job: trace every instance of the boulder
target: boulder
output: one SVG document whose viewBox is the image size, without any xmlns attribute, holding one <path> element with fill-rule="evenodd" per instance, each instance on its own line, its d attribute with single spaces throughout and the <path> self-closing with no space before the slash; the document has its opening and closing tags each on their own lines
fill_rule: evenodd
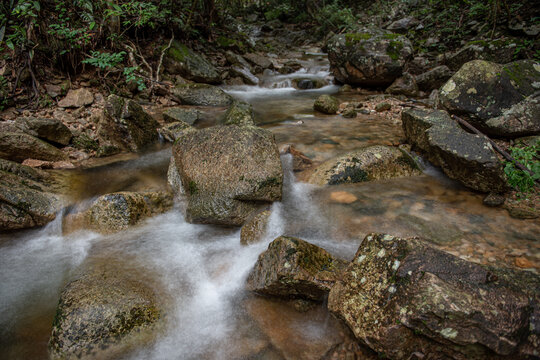
<svg viewBox="0 0 540 360">
<path fill-rule="evenodd" d="M 14 161 L 21 162 L 29 158 L 48 161 L 59 161 L 67 159 L 67 155 L 52 145 L 33 136 L 23 133 L 2 132 L 0 135 L 0 158 Z"/>
<path fill-rule="evenodd" d="M 440 88 L 452 75 L 453 73 L 446 65 L 442 65 L 434 68 L 430 70 L 415 76 L 415 80 L 417 85 L 420 90 L 427 92 L 431 91 L 431 90 Z"/>
<path fill-rule="evenodd" d="M 396 79 L 402 75 L 403 68 L 407 61 L 412 57 L 413 49 L 410 41 L 404 36 L 377 29 L 365 29 L 361 32 L 336 35 L 327 42 L 327 50 L 332 72 L 337 80 L 343 83 L 364 86 L 389 86 Z"/>
<path fill-rule="evenodd" d="M 187 131 L 194 130 L 190 125 L 182 121 L 178 121 L 171 123 L 167 124 L 158 130 L 159 134 L 163 137 L 163 139 L 169 142 L 173 142 L 173 143 Z"/>
<path fill-rule="evenodd" d="M 417 26 L 420 23 L 415 18 L 411 17 L 406 17 L 401 19 L 400 19 L 393 22 L 387 27 L 388 30 L 397 33 L 406 33 L 407 31 L 413 27 Z"/>
<path fill-rule="evenodd" d="M 447 176 L 457 180 L 469 188 L 483 192 L 503 192 L 506 188 L 506 183 L 501 163 L 491 145 L 484 137 L 464 131 L 445 111 L 439 110 L 417 109 L 410 109 L 402 112 L 402 122 L 405 135 L 414 150 L 421 151 L 433 165 L 441 167 Z"/>
<path fill-rule="evenodd" d="M 169 74 L 176 75 L 180 75 L 189 80 L 197 82 L 212 84 L 217 84 L 221 82 L 220 75 L 214 66 L 206 59 L 201 55 L 197 54 L 186 46 L 177 41 L 173 41 L 170 48 L 168 50 L 164 61 L 165 69 Z"/>
<path fill-rule="evenodd" d="M 249 68 L 247 67 L 232 66 L 229 71 L 230 71 L 231 75 L 234 76 L 241 78 L 245 84 L 252 85 L 258 85 L 259 83 L 259 78 L 252 74 Z"/>
<path fill-rule="evenodd" d="M 285 298 L 301 298 L 316 301 L 324 300 L 340 273 L 347 264 L 343 261 L 335 258 L 324 249 L 297 238 L 282 236 L 271 242 L 267 250 L 260 255 L 254 268 L 249 275 L 247 281 L 247 289 L 261 294 Z"/>
<path fill-rule="evenodd" d="M 539 331 L 537 323 L 540 295 L 538 284 L 540 280 L 537 275 L 520 271 L 484 267 L 464 260 L 431 247 L 417 238 L 403 239 L 383 234 L 370 234 L 364 239 L 352 261 L 331 290 L 328 299 L 328 309 L 346 323 L 359 341 L 385 357 L 392 359 L 525 359 L 538 349 L 538 337 Z"/>
<path fill-rule="evenodd" d="M 417 175 L 421 174 L 421 172 L 413 159 L 404 151 L 398 148 L 394 147 L 379 145 L 375 145 L 350 152 L 346 154 L 328 160 L 317 167 L 309 179 L 309 183 L 320 185 L 336 185 L 346 183 L 354 183 L 399 177 Z"/>
<path fill-rule="evenodd" d="M 486 131 L 495 136 L 510 137 L 515 137 L 540 134 L 540 91 L 536 91 L 533 95 L 529 96 L 520 102 L 507 109 L 504 109 L 500 116 L 486 120 L 483 126 L 483 129 L 489 129 Z"/>
<path fill-rule="evenodd" d="M 182 84 L 175 87 L 171 92 L 174 99 L 181 104 L 201 106 L 219 106 L 221 107 L 228 106 L 233 102 L 233 98 L 218 87 L 205 84 Z"/>
<path fill-rule="evenodd" d="M 248 103 L 239 101 L 234 101 L 225 114 L 223 121 L 222 119 L 223 124 L 228 125 L 251 126 L 255 125 L 253 112 L 252 105 Z"/>
<path fill-rule="evenodd" d="M 56 214 L 65 204 L 65 199 L 61 196 L 57 194 L 51 186 L 52 178 L 48 173 L 6 160 L 0 159 L 0 230 L 2 231 L 22 229 L 45 225 L 56 218 Z"/>
<path fill-rule="evenodd" d="M 254 68 L 255 73 L 261 73 L 266 69 L 272 69 L 273 65 L 270 59 L 267 57 L 263 55 L 255 53 L 248 53 L 243 56 L 245 60 L 246 60 L 255 67 Z"/>
<path fill-rule="evenodd" d="M 502 65 L 481 60 L 476 60 L 467 63 L 447 81 L 441 89 L 439 96 L 440 105 L 450 112 L 469 117 L 474 125 L 489 135 L 494 135 L 485 124 L 486 120 L 501 116 L 505 109 L 509 109 L 540 88 L 540 64 L 530 60 L 524 60 Z"/>
<path fill-rule="evenodd" d="M 64 98 L 58 102 L 58 107 L 69 108 L 77 108 L 89 105 L 94 102 L 94 97 L 91 91 L 85 88 L 81 88 L 74 90 L 70 89 Z"/>
<path fill-rule="evenodd" d="M 278 150 L 273 134 L 267 130 L 251 126 L 220 125 L 188 133 L 177 140 L 173 148 L 173 154 L 176 171 L 171 171 L 169 179 L 175 178 L 181 182 L 181 187 L 173 187 L 176 193 L 182 193 L 186 198 L 186 219 L 194 223 L 208 223 L 235 226 L 241 226 L 251 213 L 259 208 L 262 204 L 280 200 L 282 193 L 283 173 Z"/>
<path fill-rule="evenodd" d="M 63 225 L 64 233 L 68 233 L 82 229 L 90 229 L 102 233 L 112 233 L 124 230 L 141 222 L 149 217 L 165 212 L 171 209 L 173 204 L 173 198 L 172 193 L 166 192 L 119 192 L 101 196 L 91 203 L 87 209 L 69 214 L 64 218 Z"/>
<path fill-rule="evenodd" d="M 150 342 L 154 338 L 159 322 L 163 315 L 156 292 L 149 286 L 149 282 L 143 280 L 142 274 L 132 271 L 122 271 L 109 265 L 88 272 L 67 285 L 61 295 L 54 320 L 52 332 L 49 342 L 50 355 L 52 359 L 109 358 L 116 358 L 124 352 L 135 346 Z"/>
<path fill-rule="evenodd" d="M 120 97 L 116 95 L 110 95 L 106 100 L 104 115 L 99 121 L 97 130 L 99 137 L 110 145 L 117 147 L 122 150 L 134 152 L 140 152 L 158 140 L 158 134 L 157 129 L 159 125 L 156 120 L 149 115 L 136 101 Z"/>
<path fill-rule="evenodd" d="M 265 209 L 261 211 L 254 213 L 247 219 L 245 224 L 241 227 L 240 242 L 243 245 L 248 245 L 260 242 L 265 236 L 270 218 L 271 213 L 271 209 Z"/>
<path fill-rule="evenodd" d="M 385 91 L 387 93 L 397 95 L 404 95 L 410 97 L 414 97 L 418 96 L 419 92 L 418 86 L 414 76 L 408 73 L 404 73 L 403 76 L 395 80 Z"/>
<path fill-rule="evenodd" d="M 225 53 L 226 60 L 230 63 L 229 64 L 233 66 L 238 66 L 238 67 L 247 69 L 251 71 L 249 63 L 240 55 L 236 54 L 230 50 Z"/>
<path fill-rule="evenodd" d="M 515 45 L 510 42 L 504 43 L 499 40 L 490 41 L 480 40 L 467 44 L 462 48 L 446 56 L 444 63 L 453 71 L 457 71 L 466 63 L 475 60 L 483 60 L 496 62 L 502 64 L 508 63 L 514 60 L 515 49 Z"/>
<path fill-rule="evenodd" d="M 336 114 L 339 109 L 339 104 L 340 104 L 338 99 L 332 96 L 328 95 L 320 95 L 316 100 L 314 104 L 314 110 L 321 112 L 325 114 Z"/>
<path fill-rule="evenodd" d="M 25 117 L 18 117 L 16 123 L 23 132 L 54 144 L 64 145 L 68 145 L 73 135 L 67 126 L 64 125 L 60 120 L 49 118 Z"/>
<path fill-rule="evenodd" d="M 166 123 L 171 123 L 181 121 L 188 124 L 188 125 L 192 125 L 201 118 L 202 112 L 197 109 L 177 107 L 170 107 L 165 110 L 162 115 L 163 119 Z"/>
</svg>

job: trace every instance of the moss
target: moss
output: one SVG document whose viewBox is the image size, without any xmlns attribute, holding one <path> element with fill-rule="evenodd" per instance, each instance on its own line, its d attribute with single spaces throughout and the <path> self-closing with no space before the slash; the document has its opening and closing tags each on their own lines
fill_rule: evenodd
<svg viewBox="0 0 540 360">
<path fill-rule="evenodd" d="M 341 173 L 335 174 L 331 176 L 328 182 L 329 185 L 335 185 L 345 183 L 356 183 L 368 181 L 368 173 L 360 168 L 353 166 L 348 166 Z"/>
<path fill-rule="evenodd" d="M 346 45 L 350 45 L 363 41 L 368 40 L 372 38 L 372 35 L 368 33 L 348 33 L 350 34 L 345 34 Z"/>
<path fill-rule="evenodd" d="M 401 36 L 400 34 L 391 33 L 389 34 L 385 34 L 383 35 L 383 39 L 394 40 Z"/>
<path fill-rule="evenodd" d="M 281 185 L 281 182 L 279 178 L 277 177 L 271 177 L 269 178 L 268 178 L 259 183 L 259 187 L 257 188 L 261 189 L 266 187 L 270 187 L 277 186 Z"/>
<path fill-rule="evenodd" d="M 397 40 L 391 40 L 388 45 L 386 51 L 386 52 L 390 57 L 392 60 L 397 61 L 400 57 L 400 52 L 404 46 L 402 42 Z"/>
<path fill-rule="evenodd" d="M 95 150 L 93 151 L 98 150 L 99 147 L 98 143 L 87 135 L 83 133 L 72 140 L 72 142 L 75 148 L 82 150 L 90 151 Z"/>
<path fill-rule="evenodd" d="M 175 42 L 173 46 L 168 50 L 168 54 L 175 60 L 179 62 L 180 62 L 184 61 L 186 57 L 188 57 L 190 52 L 188 48 L 184 45 L 177 42 Z"/>
<path fill-rule="evenodd" d="M 198 188 L 196 183 L 192 180 L 188 182 L 188 189 L 189 194 L 193 195 L 198 193 Z"/>
</svg>

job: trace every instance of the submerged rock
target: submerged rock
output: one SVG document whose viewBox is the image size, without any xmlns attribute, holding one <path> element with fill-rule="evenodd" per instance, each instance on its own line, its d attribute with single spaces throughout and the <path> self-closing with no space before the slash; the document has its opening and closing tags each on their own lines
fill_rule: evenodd
<svg viewBox="0 0 540 360">
<path fill-rule="evenodd" d="M 505 126 L 486 125 L 487 121 L 492 118 L 500 117 L 506 109 L 510 109 L 540 88 L 540 64 L 530 60 L 522 60 L 503 65 L 480 60 L 476 60 L 467 63 L 451 77 L 441 89 L 439 96 L 440 105 L 452 113 L 469 116 L 472 123 L 487 134 L 499 136 L 503 135 L 514 136 L 529 133 L 524 129 L 534 128 L 535 123 L 521 125 L 511 121 L 507 122 Z M 519 125 L 513 133 L 512 125 Z M 492 121 L 498 124 L 502 119 Z M 539 107 L 531 102 L 530 106 Z M 509 134 L 504 132 L 510 130 Z"/>
<path fill-rule="evenodd" d="M 172 89 L 172 97 L 181 104 L 203 106 L 228 106 L 233 102 L 233 98 L 218 87 L 205 84 L 181 84 Z"/>
<path fill-rule="evenodd" d="M 303 240 L 291 237 L 281 236 L 270 243 L 268 250 L 262 253 L 247 279 L 247 289 L 261 294 L 286 298 L 304 298 L 309 300 L 322 301 L 326 296 L 337 279 L 341 270 L 345 267 L 345 262 L 335 258 L 325 250 Z"/>
<path fill-rule="evenodd" d="M 50 183 L 54 181 L 48 173 L 9 161 L 0 159 L 0 230 L 14 230 L 42 226 L 55 219 L 57 213 L 65 204 L 63 197 L 56 193 Z"/>
<path fill-rule="evenodd" d="M 243 245 L 248 245 L 256 243 L 261 241 L 265 236 L 270 218 L 271 213 L 271 209 L 265 209 L 259 212 L 254 213 L 247 219 L 245 224 L 241 227 L 240 242 Z"/>
<path fill-rule="evenodd" d="M 327 44 L 328 55 L 332 71 L 337 80 L 343 83 L 366 86 L 388 86 L 396 79 L 402 75 L 403 68 L 407 61 L 412 57 L 413 49 L 410 41 L 402 35 L 392 33 L 378 29 L 365 29 L 361 32 L 336 35 L 329 40 Z"/>
<path fill-rule="evenodd" d="M 321 112 L 325 114 L 329 114 L 331 115 L 336 114 L 339 109 L 339 100 L 336 98 L 332 96 L 328 95 L 320 95 L 316 100 L 314 104 L 314 110 Z"/>
<path fill-rule="evenodd" d="M 52 145 L 28 134 L 22 133 L 2 132 L 4 133 L 0 133 L 0 158 L 14 161 L 21 162 L 29 158 L 48 161 L 56 161 L 67 160 L 67 155 Z"/>
<path fill-rule="evenodd" d="M 175 192 L 183 194 L 186 198 L 186 216 L 188 221 L 195 223 L 208 223 L 237 226 L 242 225 L 251 213 L 263 204 L 280 200 L 282 193 L 283 174 L 278 149 L 273 135 L 267 130 L 251 126 L 220 125 L 213 127 L 191 132 L 177 140 L 173 148 L 174 166 L 176 170 L 170 171 L 170 177 L 181 183 L 181 187 L 173 187 Z"/>
<path fill-rule="evenodd" d="M 328 309 L 346 323 L 360 342 L 391 359 L 429 358 L 434 359 L 485 359 L 489 358 L 524 359 L 538 351 L 538 327 L 536 323 L 539 309 L 538 275 L 523 272 L 485 267 L 462 260 L 454 256 L 432 248 L 419 239 L 402 239 L 382 234 L 370 234 L 364 239 L 353 260 L 331 290 L 328 299 Z"/>
<path fill-rule="evenodd" d="M 97 131 L 101 140 L 106 140 L 107 145 L 116 147 L 119 149 L 134 152 L 140 152 L 158 140 L 158 134 L 157 129 L 159 125 L 138 103 L 133 100 L 120 97 L 116 95 L 111 95 L 106 99 L 104 115 L 99 121 Z"/>
<path fill-rule="evenodd" d="M 50 355 L 52 359 L 106 358 L 115 358 L 133 346 L 138 346 L 152 340 L 155 335 L 157 324 L 163 315 L 154 290 L 142 279 L 140 274 L 118 270 L 109 266 L 102 269 L 96 269 L 85 274 L 68 284 L 61 295 L 54 320 L 52 332 L 49 344 Z"/>
<path fill-rule="evenodd" d="M 110 194 L 103 195 L 96 199 L 86 210 L 66 215 L 63 222 L 64 233 L 69 233 L 84 228 L 93 230 L 102 233 L 112 233 L 124 230 L 141 222 L 149 217 L 165 212 L 171 209 L 173 205 L 173 197 L 171 193 L 165 192 L 119 192 Z"/>
<path fill-rule="evenodd" d="M 239 101 L 234 101 L 225 114 L 223 121 L 222 121 L 224 125 L 254 126 L 255 125 L 254 120 L 252 105 L 248 103 Z"/>
<path fill-rule="evenodd" d="M 217 84 L 221 82 L 220 75 L 214 66 L 206 59 L 201 55 L 196 53 L 183 44 L 177 41 L 173 41 L 170 48 L 168 49 L 164 64 L 167 72 L 174 75 L 180 75 L 191 81 L 212 84 Z"/>
<path fill-rule="evenodd" d="M 442 168 L 446 175 L 459 181 L 466 186 L 482 192 L 503 192 L 507 187 L 501 163 L 491 145 L 484 137 L 464 131 L 444 110 L 409 109 L 402 112 L 402 120 L 405 136 L 414 149 L 423 152 L 430 162 Z"/>
<path fill-rule="evenodd" d="M 354 183 L 399 177 L 416 175 L 421 173 L 414 160 L 404 151 L 394 147 L 380 145 L 376 145 L 351 152 L 326 161 L 318 167 L 310 177 L 309 182 L 318 185 L 334 185 L 346 183 Z"/>
</svg>

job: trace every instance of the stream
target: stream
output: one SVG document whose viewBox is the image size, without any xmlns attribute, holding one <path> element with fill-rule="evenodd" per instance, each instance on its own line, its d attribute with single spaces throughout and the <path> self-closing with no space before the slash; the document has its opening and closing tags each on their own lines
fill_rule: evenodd
<svg viewBox="0 0 540 360">
<path fill-rule="evenodd" d="M 110 262 L 123 271 L 141 272 L 161 295 L 166 306 L 166 326 L 154 343 L 130 350 L 123 357 L 128 359 L 319 359 L 330 347 L 348 340 L 348 332 L 321 305 L 304 312 L 297 311 L 286 302 L 258 297 L 245 290 L 245 279 L 259 256 L 273 239 L 282 234 L 296 236 L 320 246 L 345 259 L 351 259 L 365 235 L 371 232 L 385 232 L 398 236 L 421 236 L 431 239 L 435 246 L 470 261 L 514 266 L 515 258 L 525 256 L 538 268 L 540 264 L 540 225 L 537 221 L 512 219 L 504 209 L 487 207 L 482 204 L 483 195 L 466 189 L 427 163 L 424 175 L 373 182 L 319 187 L 300 182 L 293 170 L 291 155 L 281 155 L 285 176 L 282 202 L 273 204 L 269 227 L 264 242 L 247 246 L 240 245 L 240 230 L 187 223 L 178 208 L 150 219 L 140 225 L 114 235 L 102 235 L 86 231 L 62 236 L 62 216 L 43 228 L 0 235 L 0 353 L 2 359 L 47 359 L 47 344 L 60 292 L 66 284 L 79 276 L 86 268 Z M 292 85 L 292 79 L 330 79 L 328 63 L 324 54 L 307 51 L 300 59 L 303 68 L 291 75 L 266 74 L 259 86 L 225 86 L 228 93 L 253 105 L 257 124 L 275 133 L 278 145 L 291 144 L 318 163 L 344 152 L 374 144 L 398 143 L 403 137 L 400 123 L 376 114 L 361 114 L 353 119 L 314 113 L 313 102 L 320 94 L 335 94 L 342 101 L 366 101 L 368 94 L 338 94 L 338 86 L 330 84 L 319 89 L 297 91 Z M 106 193 L 122 190 L 158 189 L 166 186 L 166 176 L 171 150 L 167 145 L 150 153 L 82 171 L 74 187 L 77 201 L 82 202 Z M 339 191 L 354 195 L 358 200 L 348 204 L 336 202 L 331 194 Z"/>
</svg>

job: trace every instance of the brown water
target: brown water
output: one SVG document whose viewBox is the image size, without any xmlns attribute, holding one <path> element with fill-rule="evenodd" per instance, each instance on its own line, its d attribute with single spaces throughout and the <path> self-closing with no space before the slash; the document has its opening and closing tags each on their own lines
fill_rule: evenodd
<svg viewBox="0 0 540 360">
<path fill-rule="evenodd" d="M 150 277 L 166 302 L 167 326 L 154 343 L 124 355 L 129 359 L 317 359 L 331 347 L 348 339 L 348 332 L 320 305 L 301 314 L 288 303 L 254 296 L 244 290 L 244 281 L 257 258 L 271 240 L 282 234 L 295 235 L 319 245 L 344 258 L 351 259 L 363 237 L 370 232 L 385 232 L 400 236 L 420 236 L 430 239 L 438 247 L 469 260 L 513 267 L 517 258 L 527 258 L 534 266 L 528 271 L 536 271 L 540 268 L 539 222 L 534 220 L 514 220 L 503 210 L 482 206 L 482 196 L 465 189 L 428 165 L 425 175 L 376 182 L 326 187 L 316 187 L 297 181 L 291 170 L 291 157 L 282 156 L 285 172 L 284 201 L 273 205 L 268 234 L 262 243 L 246 247 L 239 245 L 239 230 L 187 224 L 177 209 L 148 220 L 143 224 L 121 233 L 107 236 L 84 232 L 63 236 L 61 232 L 61 218 L 44 228 L 0 236 L 0 354 L 3 359 L 47 359 L 46 347 L 59 294 L 65 284 L 74 279 L 87 267 L 105 262 L 112 263 L 122 271 L 140 271 Z M 258 123 L 274 132 L 280 144 L 291 143 L 318 162 L 345 151 L 372 144 L 397 143 L 403 136 L 400 123 L 379 115 L 362 115 L 354 119 L 314 114 L 312 107 L 314 99 L 322 93 L 334 93 L 338 88 L 333 86 L 311 91 L 296 91 L 286 86 L 289 79 L 280 77 L 275 82 L 277 88 L 253 88 L 231 89 L 234 95 L 253 103 Z M 149 154 L 82 171 L 75 176 L 74 191 L 81 201 L 110 191 L 164 188 L 170 148 L 165 147 Z M 333 201 L 331 194 L 340 191 L 357 198 L 347 205 Z M 323 63 L 315 57 L 312 72 L 312 76 L 327 77 Z M 341 99 L 364 101 L 366 96 L 348 95 Z M 265 83 L 272 85 L 271 77 Z"/>
</svg>

